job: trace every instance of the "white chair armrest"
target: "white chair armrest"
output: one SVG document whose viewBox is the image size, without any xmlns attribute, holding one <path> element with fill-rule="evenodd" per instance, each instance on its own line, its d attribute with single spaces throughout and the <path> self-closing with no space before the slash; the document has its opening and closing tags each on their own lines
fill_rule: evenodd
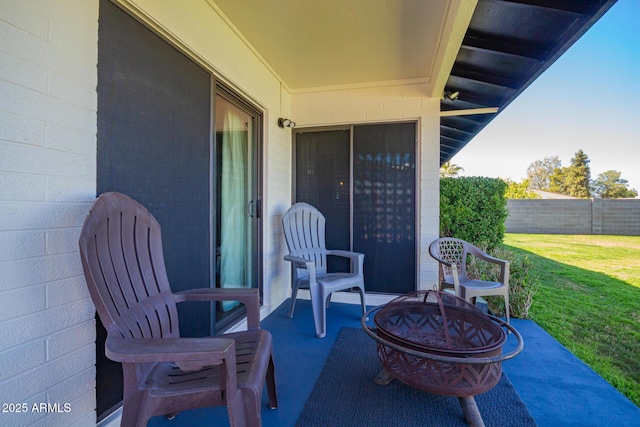
<svg viewBox="0 0 640 427">
<path fill-rule="evenodd" d="M 291 262 L 297 268 L 304 268 L 308 270 L 309 274 L 309 283 L 316 283 L 316 269 L 315 262 L 308 260 L 304 258 L 298 257 L 291 255 L 285 255 L 284 260 Z"/>
<path fill-rule="evenodd" d="M 354 274 L 363 274 L 363 270 L 364 254 L 356 252 L 349 251 L 343 250 L 327 250 L 327 255 L 337 256 L 342 257 L 349 258 L 351 261 Z"/>
</svg>

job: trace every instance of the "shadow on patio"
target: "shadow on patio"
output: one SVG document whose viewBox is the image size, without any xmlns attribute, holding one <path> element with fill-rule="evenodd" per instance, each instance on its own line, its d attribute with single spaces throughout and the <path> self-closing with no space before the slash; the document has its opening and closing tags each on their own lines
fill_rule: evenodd
<svg viewBox="0 0 640 427">
<path fill-rule="evenodd" d="M 503 363 L 503 369 L 539 426 L 601 426 L 605 425 L 626 426 L 636 426 L 640 416 L 640 409 L 557 342 L 533 321 L 513 319 L 512 324 L 523 336 L 525 343 L 524 351 L 514 358 Z M 360 328 L 360 306 L 332 302 L 327 314 L 327 336 L 323 339 L 315 338 L 310 301 L 298 300 L 294 319 L 289 319 L 287 314 L 289 299 L 262 321 L 262 327 L 271 331 L 274 339 L 276 374 L 280 406 L 278 410 L 267 409 L 265 392 L 262 419 L 264 427 L 279 427 L 294 426 L 313 388 L 341 328 L 346 327 Z M 215 419 L 215 425 L 228 425 L 225 407 L 217 407 L 181 413 L 172 422 L 158 416 L 149 422 L 149 426 L 190 426 L 211 425 Z M 512 334 L 504 350 L 508 351 L 516 343 Z M 389 401 L 389 411 L 394 410 L 394 401 Z M 331 420 L 327 418 L 325 426 L 332 426 Z M 352 425 L 358 426 L 358 420 L 354 419 Z"/>
</svg>

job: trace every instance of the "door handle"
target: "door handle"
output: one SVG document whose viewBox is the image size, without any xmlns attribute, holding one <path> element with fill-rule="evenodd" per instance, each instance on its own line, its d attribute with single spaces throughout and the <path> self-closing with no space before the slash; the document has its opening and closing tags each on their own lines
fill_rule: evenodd
<svg viewBox="0 0 640 427">
<path fill-rule="evenodd" d="M 262 209 L 261 198 L 257 198 L 259 199 L 249 201 L 247 207 L 247 212 L 250 217 L 254 218 L 261 218 L 262 214 Z"/>
</svg>

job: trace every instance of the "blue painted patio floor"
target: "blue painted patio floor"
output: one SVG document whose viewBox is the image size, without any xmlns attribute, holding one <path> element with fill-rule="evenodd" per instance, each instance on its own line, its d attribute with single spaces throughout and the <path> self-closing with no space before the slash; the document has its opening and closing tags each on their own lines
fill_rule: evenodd
<svg viewBox="0 0 640 427">
<path fill-rule="evenodd" d="M 640 427 L 640 409 L 567 350 L 533 321 L 514 319 L 512 324 L 524 338 L 525 346 L 521 354 L 503 363 L 503 369 L 539 426 L 629 426 Z M 327 336 L 321 340 L 315 337 L 310 301 L 300 300 L 296 303 L 296 312 L 293 320 L 288 317 L 289 300 L 262 321 L 262 326 L 273 334 L 279 404 L 278 410 L 267 409 L 265 392 L 262 419 L 264 427 L 285 427 L 294 425 L 322 369 L 341 326 L 360 328 L 360 309 L 358 305 L 332 303 L 327 312 Z M 209 408 L 181 413 L 172 422 L 158 416 L 149 422 L 149 426 L 224 426 L 228 424 L 225 408 Z M 515 338 L 511 335 L 504 349 L 505 353 L 515 345 Z"/>
</svg>

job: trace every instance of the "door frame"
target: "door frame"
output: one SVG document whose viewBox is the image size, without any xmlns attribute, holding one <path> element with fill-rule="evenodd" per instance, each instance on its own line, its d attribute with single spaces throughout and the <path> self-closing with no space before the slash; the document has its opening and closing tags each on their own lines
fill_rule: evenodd
<svg viewBox="0 0 640 427">
<path fill-rule="evenodd" d="M 216 96 L 220 96 L 226 101 L 245 112 L 252 117 L 254 131 L 249 142 L 254 147 L 251 167 L 254 172 L 255 180 L 253 191 L 254 197 L 252 206 L 246 208 L 251 210 L 252 216 L 256 221 L 252 221 L 252 236 L 254 240 L 254 247 L 251 256 L 254 260 L 254 269 L 252 273 L 260 295 L 260 306 L 264 302 L 263 283 L 264 260 L 263 235 L 263 198 L 265 181 L 263 176 L 264 130 L 263 126 L 264 120 L 264 111 L 258 108 L 240 94 L 219 80 L 212 73 L 211 116 L 211 165 L 216 165 L 218 157 L 216 139 L 217 130 L 215 125 L 216 111 Z M 211 223 L 210 228 L 211 250 L 214 255 L 210 258 L 211 262 L 211 284 L 213 288 L 217 286 L 216 271 L 217 223 L 217 204 L 219 184 L 214 166 L 211 172 L 211 194 L 210 201 Z M 212 310 L 211 323 L 211 330 L 217 332 L 223 332 L 229 329 L 247 313 L 243 307 L 218 321 L 215 310 Z"/>
<path fill-rule="evenodd" d="M 420 244 L 421 238 L 420 227 L 421 203 L 420 192 L 421 158 L 420 133 L 421 121 L 417 119 L 410 120 L 405 119 L 401 120 L 391 120 L 376 122 L 367 122 L 337 125 L 313 126 L 307 127 L 295 128 L 292 134 L 292 160 L 291 164 L 292 176 L 291 192 L 292 204 L 296 202 L 296 164 L 297 160 L 296 155 L 296 136 L 301 133 L 308 132 L 317 132 L 347 130 L 350 134 L 350 209 L 350 234 L 349 238 L 350 246 L 350 250 L 353 250 L 353 245 L 354 241 L 353 236 L 353 184 L 353 169 L 354 165 L 353 160 L 354 128 L 360 126 L 394 124 L 411 123 L 415 125 L 415 139 L 413 143 L 414 149 L 415 170 L 414 179 L 415 196 L 414 211 L 414 234 L 415 238 L 414 245 L 415 254 L 414 259 L 414 290 L 420 289 Z M 374 295 L 398 295 L 396 294 L 374 293 Z M 387 302 L 386 299 L 381 299 L 382 303 Z"/>
</svg>

